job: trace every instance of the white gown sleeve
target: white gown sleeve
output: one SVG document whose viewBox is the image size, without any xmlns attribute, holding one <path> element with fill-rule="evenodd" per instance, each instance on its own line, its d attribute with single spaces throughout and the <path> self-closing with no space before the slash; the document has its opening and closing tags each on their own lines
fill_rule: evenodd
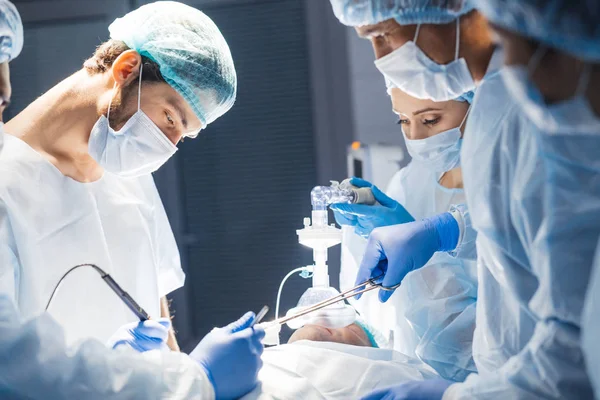
<svg viewBox="0 0 600 400">
<path fill-rule="evenodd" d="M 21 321 L 12 301 L 5 295 L 0 295 L 0 393 L 11 398 L 52 399 L 122 400 L 129 399 L 168 399 L 173 400 L 184 399 L 213 400 L 215 396 L 212 385 L 201 367 L 184 353 L 153 351 L 141 354 L 129 349 L 110 350 L 96 340 L 88 340 L 73 348 L 66 348 L 62 329 L 47 313 L 25 322 Z"/>
<path fill-rule="evenodd" d="M 158 264 L 158 273 L 159 295 L 162 297 L 183 286 L 185 279 L 185 274 L 182 269 L 179 250 L 165 210 L 152 176 L 146 176 L 143 181 L 144 189 L 151 200 L 153 204 L 154 215 L 153 216 L 153 226 L 155 242 L 155 254 Z"/>
<path fill-rule="evenodd" d="M 16 301 L 16 294 L 17 280 L 19 269 L 19 262 L 14 244 L 14 240 L 9 218 L 3 201 L 0 198 L 0 293 L 3 293 L 7 295 L 14 301 Z"/>
</svg>

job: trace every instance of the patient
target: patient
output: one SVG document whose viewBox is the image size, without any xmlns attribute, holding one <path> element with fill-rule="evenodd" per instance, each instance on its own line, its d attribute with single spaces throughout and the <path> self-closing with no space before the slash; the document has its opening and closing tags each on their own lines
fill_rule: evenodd
<svg viewBox="0 0 600 400">
<path fill-rule="evenodd" d="M 264 365 L 258 376 L 260 384 L 256 388 L 242 400 L 268 399 L 353 399 L 362 397 L 375 389 L 384 388 L 404 381 L 429 379 L 438 376 L 431 368 L 417 359 L 384 347 L 388 345 L 377 332 L 360 320 L 346 327 L 333 329 L 315 325 L 306 325 L 294 332 L 287 344 L 267 348 L 262 357 Z"/>
<path fill-rule="evenodd" d="M 288 341 L 288 343 L 293 343 L 302 340 L 307 340 L 319 342 L 327 342 L 340 343 L 357 346 L 370 347 L 379 347 L 372 337 L 372 333 L 368 333 L 367 328 L 356 322 L 344 328 L 327 328 L 317 325 L 306 325 L 295 331 Z"/>
</svg>

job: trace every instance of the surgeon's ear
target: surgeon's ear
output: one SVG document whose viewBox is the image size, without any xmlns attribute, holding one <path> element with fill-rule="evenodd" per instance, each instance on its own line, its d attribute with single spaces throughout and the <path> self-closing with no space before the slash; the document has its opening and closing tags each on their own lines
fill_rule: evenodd
<svg viewBox="0 0 600 400">
<path fill-rule="evenodd" d="M 118 86 L 122 87 L 126 86 L 139 77 L 140 68 L 142 61 L 141 55 L 134 50 L 127 50 L 118 56 L 113 63 L 111 70 L 113 79 Z"/>
</svg>

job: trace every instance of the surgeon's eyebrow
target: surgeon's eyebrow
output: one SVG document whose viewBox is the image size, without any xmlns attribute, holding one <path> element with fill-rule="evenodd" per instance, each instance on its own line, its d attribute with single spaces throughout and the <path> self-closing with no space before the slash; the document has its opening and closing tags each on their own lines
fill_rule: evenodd
<svg viewBox="0 0 600 400">
<path fill-rule="evenodd" d="M 426 112 L 435 111 L 441 111 L 441 109 L 437 108 L 429 107 L 427 108 L 423 108 L 425 109 L 418 110 L 412 113 L 415 116 Z"/>
<path fill-rule="evenodd" d="M 179 116 L 180 119 L 184 129 L 188 129 L 188 123 L 184 113 L 182 109 L 178 104 L 173 98 L 168 98 L 168 102 L 175 110 Z"/>
</svg>

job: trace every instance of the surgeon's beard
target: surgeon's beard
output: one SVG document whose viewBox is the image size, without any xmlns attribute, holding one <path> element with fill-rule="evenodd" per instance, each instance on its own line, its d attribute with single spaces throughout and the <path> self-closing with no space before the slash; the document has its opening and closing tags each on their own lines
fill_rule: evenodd
<svg viewBox="0 0 600 400">
<path fill-rule="evenodd" d="M 118 94 L 113 99 L 110 108 L 109 121 L 111 129 L 112 128 L 116 131 L 120 130 L 125 124 L 137 111 L 137 101 L 138 87 L 137 80 L 135 80 L 135 84 L 130 84 L 120 90 Z M 106 111 L 103 115 L 107 115 Z"/>
</svg>

